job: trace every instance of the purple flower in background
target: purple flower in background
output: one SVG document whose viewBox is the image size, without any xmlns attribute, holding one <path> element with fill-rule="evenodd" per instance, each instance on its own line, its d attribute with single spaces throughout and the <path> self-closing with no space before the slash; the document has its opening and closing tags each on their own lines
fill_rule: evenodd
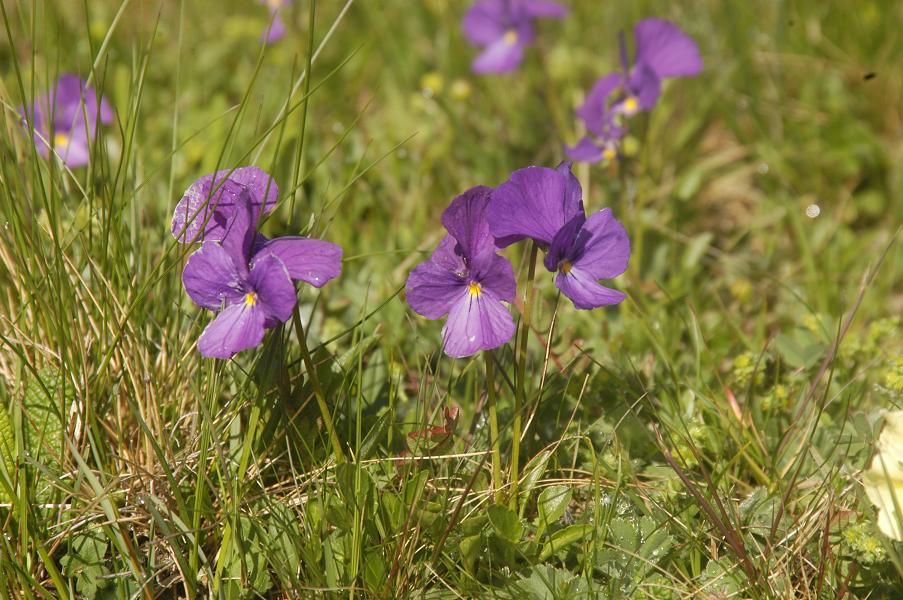
<svg viewBox="0 0 903 600">
<path fill-rule="evenodd" d="M 99 123 L 110 125 L 115 117 L 111 106 L 106 98 L 98 95 L 86 82 L 75 75 L 66 74 L 59 77 L 53 90 L 36 98 L 30 107 L 20 107 L 19 111 L 26 123 L 30 121 L 33 126 L 33 137 L 40 154 L 46 157 L 50 155 L 50 150 L 61 159 L 66 166 L 73 168 L 88 164 L 90 156 L 90 147 L 95 137 Z"/>
<path fill-rule="evenodd" d="M 525 48 L 532 43 L 535 37 L 534 20 L 538 18 L 564 18 L 569 11 L 563 6 L 550 0 L 479 0 L 469 8 L 461 24 L 464 34 L 471 43 L 484 49 L 471 66 L 477 74 L 506 73 L 517 68 L 523 58 Z"/>
<path fill-rule="evenodd" d="M 496 246 L 487 223 L 487 210 L 492 190 L 484 186 L 478 186 L 455 198 L 443 214 L 442 221 L 449 234 L 440 243 L 429 260 L 416 267 L 410 274 L 406 284 L 406 300 L 415 312 L 429 319 L 437 319 L 449 315 L 443 329 L 444 353 L 454 357 L 465 357 L 486 349 L 496 348 L 508 342 L 514 334 L 515 328 L 514 320 L 503 302 L 512 303 L 516 292 L 516 283 L 510 261 L 496 253 Z"/>
<path fill-rule="evenodd" d="M 582 202 L 582 190 L 568 163 L 563 163 L 556 169 L 530 167 L 516 171 L 493 192 L 488 212 L 491 233 L 502 247 L 526 238 L 531 238 L 548 250 L 543 263 L 549 271 L 556 273 L 556 286 L 580 309 L 590 309 L 620 302 L 625 298 L 625 294 L 598 284 L 598 280 L 616 277 L 626 270 L 630 252 L 630 244 L 625 229 L 612 215 L 610 208 L 600 211 L 586 218 Z"/>
<path fill-rule="evenodd" d="M 283 38 L 286 32 L 285 25 L 281 18 L 279 11 L 284 7 L 291 4 L 291 0 L 258 0 L 258 3 L 266 5 L 270 12 L 271 23 L 268 28 L 268 30 L 263 33 L 262 38 L 265 43 L 270 44 L 278 41 Z"/>
<path fill-rule="evenodd" d="M 231 179 L 225 181 L 223 187 L 229 186 L 228 204 L 220 204 L 212 216 L 225 219 L 208 233 L 202 247 L 190 256 L 183 272 L 183 283 L 188 294 L 197 305 L 220 313 L 205 330 L 198 342 L 198 348 L 202 355 L 213 358 L 228 358 L 240 351 L 257 345 L 262 341 L 265 330 L 289 319 L 296 302 L 294 280 L 301 280 L 319 288 L 341 273 L 342 247 L 328 242 L 297 236 L 280 237 L 270 240 L 256 232 L 255 224 L 264 204 L 262 190 L 259 174 L 267 181 L 270 177 L 258 170 L 258 176 L 244 179 L 250 183 L 244 186 Z M 212 174 L 207 181 L 208 188 L 212 180 Z"/>
<path fill-rule="evenodd" d="M 174 237 L 181 243 L 189 243 L 195 241 L 221 241 L 225 233 L 225 225 L 234 212 L 237 203 L 242 194 L 248 193 L 252 216 L 252 222 L 255 228 L 261 214 L 267 214 L 274 209 L 278 195 L 278 186 L 269 175 L 257 167 L 249 166 L 231 170 L 227 169 L 203 176 L 188 188 L 179 202 L 173 214 L 171 230 Z"/>
<path fill-rule="evenodd" d="M 632 116 L 638 112 L 651 110 L 658 100 L 661 90 L 661 81 L 667 78 L 697 75 L 702 70 L 702 62 L 698 48 L 694 41 L 675 25 L 667 20 L 651 18 L 640 21 L 634 28 L 636 55 L 633 67 L 628 66 L 626 47 L 622 35 L 621 42 L 622 71 L 610 73 L 596 82 L 577 113 L 591 135 L 583 138 L 574 146 L 565 148 L 566 153 L 574 160 L 586 162 L 610 161 L 617 157 L 619 140 L 626 134 L 626 128 L 619 123 L 620 118 Z"/>
</svg>

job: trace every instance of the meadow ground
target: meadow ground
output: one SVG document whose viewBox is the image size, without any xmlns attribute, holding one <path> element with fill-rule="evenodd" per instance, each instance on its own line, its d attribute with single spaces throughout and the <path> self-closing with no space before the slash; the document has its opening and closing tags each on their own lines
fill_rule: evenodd
<svg viewBox="0 0 903 600">
<path fill-rule="evenodd" d="M 268 8 L 251 1 L 1 0 L 0 50 L 0 596 L 8 598 L 650 598 L 903 598 L 903 547 L 882 533 L 861 481 L 887 410 L 903 403 L 903 245 L 903 4 L 894 0 L 771 2 L 568 0 L 569 18 L 542 21 L 519 69 L 507 75 L 474 75 L 469 67 L 477 52 L 461 34 L 464 0 L 296 0 L 282 11 L 288 34 L 275 44 L 261 45 Z M 575 165 L 588 211 L 611 207 L 633 242 L 629 269 L 610 284 L 629 296 L 617 306 L 577 311 L 541 268 L 523 357 L 513 341 L 493 352 L 494 386 L 487 386 L 485 357 L 454 359 L 442 354 L 441 321 L 421 318 L 404 302 L 405 279 L 444 235 L 439 217 L 452 198 L 476 184 L 496 186 L 521 166 L 556 166 L 581 131 L 573 113 L 596 78 L 618 67 L 618 34 L 649 15 L 672 20 L 697 41 L 706 67 L 697 77 L 668 81 L 656 108 L 633 118 L 622 157 L 610 165 Z M 278 206 L 262 226 L 267 235 L 308 234 L 343 245 L 342 275 L 322 288 L 298 287 L 301 320 L 270 330 L 262 345 L 227 361 L 202 358 L 195 344 L 213 315 L 190 301 L 179 277 L 192 248 L 175 242 L 169 223 L 182 191 L 203 174 L 248 165 L 271 172 L 280 189 Z M 17 111 L 50 88 L 62 72 L 88 78 L 109 99 L 116 116 L 92 144 L 90 165 L 69 169 L 39 154 Z M 517 416 L 523 428 L 517 483 L 494 491 L 488 390 L 497 396 L 502 475 L 510 473 Z M 312 383 L 319 384 L 347 462 L 336 461 Z M 504 251 L 522 283 L 529 257 L 522 244 Z M 522 326 L 523 287 L 510 310 Z M 299 336 L 313 355 L 308 372 Z"/>
</svg>

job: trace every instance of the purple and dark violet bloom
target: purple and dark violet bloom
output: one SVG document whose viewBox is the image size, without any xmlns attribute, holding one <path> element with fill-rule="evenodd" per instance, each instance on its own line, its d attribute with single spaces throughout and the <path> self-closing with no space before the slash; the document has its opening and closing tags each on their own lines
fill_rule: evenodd
<svg viewBox="0 0 903 600">
<path fill-rule="evenodd" d="M 632 116 L 638 112 L 651 110 L 659 98 L 663 79 L 696 75 L 702 70 L 702 60 L 696 43 L 676 25 L 666 20 L 651 18 L 640 21 L 634 28 L 636 54 L 633 66 L 628 66 L 626 47 L 621 36 L 622 70 L 604 76 L 595 83 L 584 103 L 577 111 L 577 115 L 584 123 L 590 134 L 564 150 L 571 159 L 584 162 L 610 161 L 617 157 L 619 140 L 626 134 L 626 128 L 620 123 L 620 119 Z"/>
<path fill-rule="evenodd" d="M 515 323 L 505 303 L 513 302 L 516 292 L 516 282 L 510 262 L 496 252 L 497 248 L 489 229 L 487 211 L 492 191 L 490 187 L 478 186 L 455 198 L 443 214 L 442 221 L 449 234 L 441 241 L 429 260 L 416 267 L 410 274 L 406 284 L 406 299 L 414 311 L 430 320 L 449 315 L 443 330 L 444 352 L 453 357 L 466 357 L 483 350 L 499 347 L 510 340 L 515 330 Z"/>
<path fill-rule="evenodd" d="M 538 18 L 565 18 L 568 13 L 567 8 L 551 0 L 479 0 L 468 9 L 461 24 L 465 37 L 474 45 L 484 49 L 471 66 L 477 74 L 496 74 L 509 72 L 517 68 L 522 61 L 526 47 L 532 43 L 535 37 L 534 20 Z"/>
<path fill-rule="evenodd" d="M 291 3 L 291 0 L 258 0 L 258 3 L 266 5 L 269 9 L 271 22 L 267 30 L 262 34 L 262 38 L 265 43 L 270 44 L 274 43 L 283 38 L 286 32 L 286 27 L 280 15 L 280 10 Z"/>
<path fill-rule="evenodd" d="M 229 193 L 228 202 L 219 204 L 210 221 L 216 224 L 205 232 L 198 225 L 195 234 L 203 233 L 205 238 L 201 248 L 190 256 L 183 272 L 183 283 L 188 294 L 197 305 L 220 313 L 205 330 L 197 343 L 202 355 L 213 358 L 228 358 L 240 351 L 257 345 L 262 341 L 265 330 L 289 319 L 296 302 L 294 280 L 300 280 L 319 288 L 341 273 L 342 248 L 335 244 L 298 236 L 281 237 L 270 240 L 256 231 L 256 220 L 269 200 L 269 195 L 261 195 L 260 176 L 247 178 L 248 186 L 229 179 L 222 185 Z M 185 226 L 177 228 L 174 221 L 173 231 L 178 240 Z M 206 182 L 212 186 L 213 175 Z M 268 180 L 267 174 L 257 170 Z"/>
<path fill-rule="evenodd" d="M 630 253 L 630 243 L 624 227 L 614 218 L 610 209 L 604 209 L 587 218 L 584 212 L 581 186 L 571 171 L 569 163 L 562 163 L 558 168 L 528 167 L 514 172 L 509 179 L 493 191 L 488 214 L 491 233 L 502 247 L 529 237 L 547 250 L 543 265 L 551 272 L 556 273 L 555 285 L 580 309 L 590 309 L 621 302 L 626 296 L 622 293 L 599 284 L 598 280 L 615 278 L 626 270 Z"/>
<path fill-rule="evenodd" d="M 73 74 L 66 74 L 59 77 L 53 90 L 36 98 L 30 107 L 20 107 L 19 112 L 26 124 L 30 121 L 33 128 L 33 136 L 37 149 L 42 156 L 48 157 L 51 151 L 62 160 L 67 167 L 74 168 L 88 164 L 90 157 L 90 147 L 96 135 L 99 123 L 108 125 L 113 122 L 114 114 L 111 106 L 107 99 L 101 96 L 83 80 Z"/>
</svg>

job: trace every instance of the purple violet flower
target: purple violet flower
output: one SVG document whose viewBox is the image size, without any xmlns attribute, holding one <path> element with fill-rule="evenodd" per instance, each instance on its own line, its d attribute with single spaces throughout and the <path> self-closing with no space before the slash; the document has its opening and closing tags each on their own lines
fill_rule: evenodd
<svg viewBox="0 0 903 600">
<path fill-rule="evenodd" d="M 291 3 L 291 0 L 257 0 L 259 4 L 264 4 L 269 8 L 271 23 L 266 31 L 262 34 L 262 38 L 265 43 L 270 44 L 274 43 L 283 38 L 286 32 L 286 28 L 278 11 Z"/>
<path fill-rule="evenodd" d="M 597 81 L 576 113 L 591 135 L 584 137 L 571 147 L 566 146 L 565 151 L 571 159 L 583 162 L 611 161 L 617 157 L 620 139 L 626 134 L 626 127 L 620 124 L 620 119 L 632 116 L 638 112 L 651 110 L 657 102 L 661 91 L 661 80 L 668 78 L 697 75 L 702 69 L 702 60 L 697 46 L 693 40 L 674 24 L 666 20 L 651 18 L 638 22 L 634 29 L 636 55 L 633 67 L 628 67 L 626 47 L 621 36 L 622 71 L 610 73 Z"/>
<path fill-rule="evenodd" d="M 108 125 L 113 122 L 114 114 L 111 106 L 107 99 L 101 96 L 83 80 L 73 74 L 66 74 L 59 77 L 53 90 L 36 98 L 30 107 L 20 107 L 19 111 L 25 123 L 32 121 L 34 141 L 40 154 L 45 157 L 50 156 L 50 150 L 62 160 L 67 167 L 74 168 L 88 164 L 90 156 L 90 147 L 95 137 L 99 122 Z"/>
<path fill-rule="evenodd" d="M 517 68 L 523 58 L 525 48 L 531 44 L 535 37 L 534 20 L 538 18 L 565 18 L 568 13 L 567 8 L 550 0 L 478 0 L 468 10 L 463 19 L 462 28 L 465 36 L 473 45 L 483 48 L 483 52 L 473 61 L 472 68 L 477 74 L 495 74 L 509 72 Z"/>
<path fill-rule="evenodd" d="M 493 191 L 488 213 L 491 233 L 502 248 L 524 238 L 531 238 L 548 250 L 543 263 L 550 272 L 556 273 L 556 286 L 580 309 L 590 309 L 621 302 L 626 297 L 623 293 L 600 285 L 597 280 L 614 278 L 626 270 L 630 253 L 630 243 L 624 227 L 614 218 L 610 209 L 604 209 L 587 218 L 584 212 L 581 186 L 570 170 L 570 163 L 562 163 L 558 168 L 528 167 L 514 172 L 509 179 Z"/>
<path fill-rule="evenodd" d="M 270 200 L 270 195 L 265 193 L 268 174 L 249 166 L 239 175 L 248 185 L 241 184 L 232 178 L 223 181 L 221 196 L 227 200 L 217 205 L 210 221 L 215 225 L 204 232 L 205 239 L 200 249 L 190 256 L 183 272 L 183 284 L 191 299 L 201 307 L 220 312 L 204 331 L 198 342 L 198 348 L 202 355 L 213 358 L 228 358 L 240 351 L 257 345 L 262 341 L 265 330 L 289 319 L 296 302 L 294 280 L 300 280 L 319 288 L 341 273 L 342 248 L 336 244 L 298 236 L 281 237 L 270 240 L 256 231 L 256 220 Z M 214 177 L 209 174 L 194 184 L 209 189 Z M 182 231 L 174 217 L 173 231 L 177 238 Z M 201 226 L 192 224 L 195 234 L 201 233 Z M 220 177 L 229 171 L 221 171 L 214 175 Z"/>
<path fill-rule="evenodd" d="M 487 211 L 492 191 L 490 187 L 478 186 L 455 198 L 443 214 L 442 222 L 449 234 L 441 241 L 429 260 L 416 267 L 410 274 L 406 284 L 406 299 L 414 311 L 428 319 L 437 319 L 447 314 L 448 318 L 443 329 L 444 352 L 453 357 L 466 357 L 483 350 L 499 347 L 510 340 L 515 330 L 514 320 L 504 303 L 512 303 L 516 293 L 516 282 L 510 262 L 496 252 L 497 248 L 489 229 Z"/>
</svg>

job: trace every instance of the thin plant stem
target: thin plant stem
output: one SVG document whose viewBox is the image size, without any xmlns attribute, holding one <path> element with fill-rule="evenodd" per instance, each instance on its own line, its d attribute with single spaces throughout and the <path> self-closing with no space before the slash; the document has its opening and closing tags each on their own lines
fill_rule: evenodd
<svg viewBox="0 0 903 600">
<path fill-rule="evenodd" d="M 489 415 L 492 455 L 492 467 L 494 498 L 497 503 L 502 503 L 502 489 L 504 484 L 501 465 L 500 443 L 498 422 L 493 358 L 491 350 L 485 350 L 484 357 L 486 368 L 487 398 Z"/>
<path fill-rule="evenodd" d="M 342 447 L 335 431 L 334 423 L 315 369 L 307 343 L 298 305 L 296 304 L 293 313 L 293 322 L 297 339 L 301 350 L 302 360 L 308 373 L 308 377 L 312 387 L 325 425 L 327 429 L 337 462 L 342 463 L 346 461 Z"/>
<path fill-rule="evenodd" d="M 516 510 L 518 500 L 519 464 L 519 457 L 523 407 L 526 403 L 525 390 L 526 362 L 527 345 L 531 323 L 534 294 L 534 284 L 538 247 L 535 241 L 531 241 L 531 247 L 529 260 L 523 311 L 517 358 L 517 375 L 515 383 L 515 400 L 511 457 L 509 472 L 509 481 L 511 488 L 511 494 L 509 498 L 509 505 Z"/>
</svg>

